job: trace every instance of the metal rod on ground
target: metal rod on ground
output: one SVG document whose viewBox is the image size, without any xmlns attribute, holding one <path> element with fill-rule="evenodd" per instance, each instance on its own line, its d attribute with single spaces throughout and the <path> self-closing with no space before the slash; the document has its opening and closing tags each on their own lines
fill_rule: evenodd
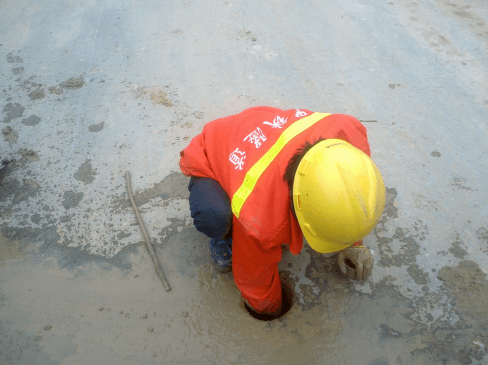
<svg viewBox="0 0 488 365">
<path fill-rule="evenodd" d="M 126 173 L 126 179 L 127 187 L 129 198 L 137 219 L 143 235 L 146 243 L 146 246 L 150 254 L 156 271 L 166 291 L 172 290 L 162 270 L 161 266 L 157 257 L 154 251 L 154 248 L 151 242 L 148 234 L 137 207 L 133 198 L 130 179 L 130 174 L 128 170 Z"/>
</svg>

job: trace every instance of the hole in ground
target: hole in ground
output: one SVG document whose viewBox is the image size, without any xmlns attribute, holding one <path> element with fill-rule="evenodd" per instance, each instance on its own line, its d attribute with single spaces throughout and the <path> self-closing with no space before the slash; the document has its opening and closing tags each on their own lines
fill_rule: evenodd
<svg viewBox="0 0 488 365">
<path fill-rule="evenodd" d="M 283 282 L 281 282 L 282 292 L 282 306 L 281 311 L 279 315 L 273 315 L 255 312 L 251 309 L 244 303 L 244 307 L 249 314 L 253 317 L 259 320 L 264 321 L 270 321 L 282 318 L 291 308 L 293 304 L 293 292 L 290 286 Z"/>
<path fill-rule="evenodd" d="M 346 257 L 345 262 L 345 264 L 349 267 L 353 269 L 356 269 L 356 267 L 354 263 L 348 259 Z"/>
</svg>

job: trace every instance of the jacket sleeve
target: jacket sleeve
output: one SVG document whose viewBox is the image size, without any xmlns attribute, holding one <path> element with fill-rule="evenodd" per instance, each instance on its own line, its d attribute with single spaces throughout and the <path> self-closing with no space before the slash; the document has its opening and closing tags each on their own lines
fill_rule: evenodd
<svg viewBox="0 0 488 365">
<path fill-rule="evenodd" d="M 193 138 L 189 145 L 184 150 L 180 152 L 180 160 L 179 164 L 182 172 L 185 176 L 189 176 L 208 177 L 216 179 L 215 175 L 211 168 L 210 163 L 207 156 L 207 152 L 205 140 L 205 135 L 206 129 L 204 126 L 202 133 Z"/>
<path fill-rule="evenodd" d="M 350 135 L 351 143 L 368 155 L 371 158 L 371 153 L 369 144 L 367 136 L 367 132 L 366 128 L 360 121 L 355 118 L 351 116 L 347 116 L 352 126 L 352 128 L 347 127 Z"/>
<path fill-rule="evenodd" d="M 270 313 L 275 312 L 280 309 L 282 297 L 281 290 L 281 284 L 278 269 L 278 263 L 281 259 L 281 246 L 268 249 L 264 249 L 254 237 L 246 233 L 243 227 L 234 216 L 233 233 L 233 243 L 232 248 L 234 280 L 244 300 L 258 313 Z"/>
</svg>

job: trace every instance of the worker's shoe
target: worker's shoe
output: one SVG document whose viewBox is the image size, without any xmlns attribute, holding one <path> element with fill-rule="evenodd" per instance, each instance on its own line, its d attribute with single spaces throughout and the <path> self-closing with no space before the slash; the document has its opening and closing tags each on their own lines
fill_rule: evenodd
<svg viewBox="0 0 488 365">
<path fill-rule="evenodd" d="M 232 270 L 232 238 L 226 240 L 222 239 L 218 239 L 212 238 L 210 241 L 210 253 L 211 259 L 216 269 L 221 272 L 228 272 Z"/>
</svg>

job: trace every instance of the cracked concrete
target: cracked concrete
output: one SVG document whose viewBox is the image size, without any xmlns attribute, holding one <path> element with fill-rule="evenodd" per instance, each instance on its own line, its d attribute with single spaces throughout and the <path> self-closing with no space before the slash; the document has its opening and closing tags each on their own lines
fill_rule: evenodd
<svg viewBox="0 0 488 365">
<path fill-rule="evenodd" d="M 209 3 L 182 1 L 132 3 L 128 1 L 42 2 L 0 2 L 0 117 L 3 137 L 0 144 L 0 364 L 278 364 L 448 364 L 488 364 L 487 300 L 488 246 L 487 153 L 488 7 L 484 1 L 427 1 L 370 3 L 354 0 L 338 2 L 252 1 L 245 3 L 228 0 Z M 323 257 L 306 246 L 299 256 L 284 250 L 279 274 L 294 290 L 294 305 L 286 316 L 274 322 L 259 322 L 245 312 L 231 273 L 222 275 L 212 269 L 206 238 L 194 229 L 188 206 L 188 179 L 178 170 L 179 153 L 208 121 L 260 105 L 349 114 L 361 120 L 368 129 L 372 155 L 387 185 L 386 206 L 379 224 L 363 241 L 373 252 L 376 266 L 366 282 L 351 281 L 339 273 L 334 257 Z M 131 171 L 134 197 L 173 291 L 165 293 L 144 246 L 140 230 L 127 197 L 124 173 Z"/>
</svg>

